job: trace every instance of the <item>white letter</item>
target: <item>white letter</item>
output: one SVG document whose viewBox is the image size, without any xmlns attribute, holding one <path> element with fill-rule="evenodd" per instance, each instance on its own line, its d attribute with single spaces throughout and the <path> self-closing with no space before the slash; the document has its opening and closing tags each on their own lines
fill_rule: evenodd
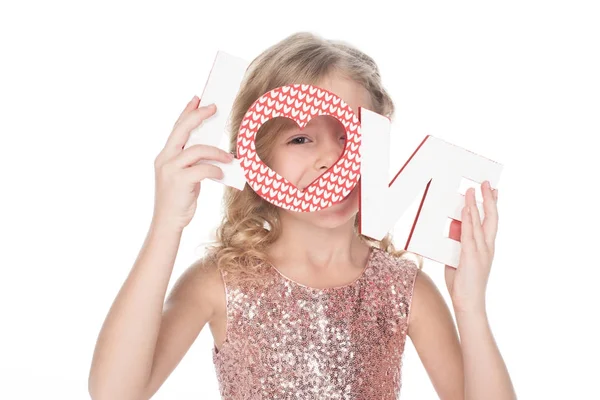
<svg viewBox="0 0 600 400">
<path fill-rule="evenodd" d="M 217 55 L 201 97 L 199 106 L 204 106 L 214 103 L 217 108 L 216 113 L 191 132 L 184 148 L 198 144 L 204 144 L 219 147 L 223 134 L 228 129 L 231 109 L 248 65 L 244 60 L 219 51 Z M 214 161 L 202 161 L 218 166 L 223 170 L 224 178 L 216 181 L 243 191 L 246 181 L 239 159 L 234 159 L 232 163 L 226 164 Z"/>
<path fill-rule="evenodd" d="M 434 137 L 428 135 L 391 182 L 388 177 L 389 163 L 390 121 L 385 117 L 361 107 L 360 112 L 362 134 L 361 155 L 361 173 L 360 232 L 369 237 L 380 240 L 390 231 L 418 194 L 428 186 L 408 240 L 404 249 L 430 259 L 457 268 L 460 254 L 460 243 L 442 234 L 448 218 L 461 220 L 461 211 L 465 201 L 464 197 L 458 190 L 463 177 L 478 182 L 489 180 L 492 187 L 496 187 L 502 170 L 502 165 Z M 481 216 L 484 211 L 479 201 L 477 205 Z"/>
</svg>

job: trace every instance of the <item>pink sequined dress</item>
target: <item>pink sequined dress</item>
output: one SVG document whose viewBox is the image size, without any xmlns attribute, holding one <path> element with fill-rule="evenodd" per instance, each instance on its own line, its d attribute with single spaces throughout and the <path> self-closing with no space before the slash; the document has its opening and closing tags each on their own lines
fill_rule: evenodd
<svg viewBox="0 0 600 400">
<path fill-rule="evenodd" d="M 402 382 L 401 371 L 413 290 L 418 268 L 412 260 L 394 257 L 378 248 L 372 248 L 363 273 L 352 283 L 334 288 L 318 289 L 305 286 L 286 277 L 273 267 L 268 282 L 256 284 L 242 283 L 233 285 L 223 273 L 227 302 L 227 322 L 226 339 L 219 352 L 213 346 L 212 355 L 222 397 L 226 400 L 285 399 L 304 400 L 308 399 L 391 400 L 399 397 Z"/>
</svg>

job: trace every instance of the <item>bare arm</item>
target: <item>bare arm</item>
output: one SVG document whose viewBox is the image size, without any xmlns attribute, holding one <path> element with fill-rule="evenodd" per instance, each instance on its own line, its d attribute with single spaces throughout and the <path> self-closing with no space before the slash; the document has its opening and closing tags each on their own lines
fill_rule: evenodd
<svg viewBox="0 0 600 400">
<path fill-rule="evenodd" d="M 186 106 L 176 123 L 163 149 L 155 159 L 155 173 L 156 183 L 154 215 L 144 244 L 127 278 L 115 299 L 102 327 L 96 345 L 89 376 L 89 391 L 93 399 L 139 399 L 150 398 L 180 361 L 213 313 L 210 288 L 214 286 L 214 280 L 208 279 L 210 270 L 201 267 L 201 263 L 191 267 L 179 280 L 165 306 L 165 296 L 184 229 L 190 222 L 196 210 L 201 181 L 207 178 L 222 178 L 221 168 L 201 161 L 208 160 L 231 162 L 232 155 L 213 146 L 200 145 L 184 146 L 189 137 L 190 131 L 215 112 L 215 106 L 199 107 L 199 99 L 195 96 Z"/>
<path fill-rule="evenodd" d="M 216 270 L 199 261 L 186 270 L 178 280 L 165 303 L 165 296 L 182 233 L 167 227 L 153 224 L 148 233 L 146 240 L 132 269 L 116 298 L 101 329 L 96 346 L 89 377 L 89 391 L 93 399 L 149 399 L 160 387 L 185 355 L 204 326 L 213 316 L 213 295 L 218 284 Z"/>
<path fill-rule="evenodd" d="M 497 399 L 517 399 L 506 368 L 494 340 L 485 314 L 474 312 L 466 312 L 455 309 L 458 327 L 458 334 L 449 308 L 441 294 L 429 276 L 423 271 L 419 271 L 415 282 L 408 333 L 440 399 L 446 400 Z"/>
<path fill-rule="evenodd" d="M 485 181 L 480 185 L 483 198 L 484 217 L 482 221 L 476 201 L 474 188 L 468 189 L 465 196 L 465 205 L 462 210 L 461 221 L 456 232 L 450 232 L 452 238 L 460 234 L 461 250 L 459 265 L 456 269 L 449 266 L 445 267 L 445 277 L 455 313 L 461 342 L 461 350 L 464 366 L 465 399 L 516 400 L 516 394 L 507 369 L 492 334 L 486 311 L 486 289 L 495 251 L 495 242 L 499 218 L 497 205 L 498 195 L 497 189 L 492 189 L 489 182 Z"/>
<path fill-rule="evenodd" d="M 408 334 L 431 381 L 440 399 L 445 400 L 464 400 L 464 378 L 462 354 L 458 334 L 450 310 L 441 294 L 432 279 L 421 269 L 416 278 L 413 294 Z"/>
<path fill-rule="evenodd" d="M 483 398 L 492 400 L 497 399 L 507 400 L 517 399 L 516 394 L 507 369 L 493 336 L 489 324 L 487 316 L 484 312 L 478 313 L 456 311 L 457 323 L 461 339 L 461 346 L 464 365 L 465 385 L 465 399 L 479 399 Z"/>
<path fill-rule="evenodd" d="M 166 226 L 156 225 L 152 223 L 145 241 L 132 269 L 112 305 L 100 332 L 95 349 L 89 376 L 89 390 L 93 399 L 115 398 L 137 398 L 147 384 L 152 368 L 155 347 L 161 323 L 164 298 L 181 239 L 181 231 L 170 229 Z"/>
</svg>

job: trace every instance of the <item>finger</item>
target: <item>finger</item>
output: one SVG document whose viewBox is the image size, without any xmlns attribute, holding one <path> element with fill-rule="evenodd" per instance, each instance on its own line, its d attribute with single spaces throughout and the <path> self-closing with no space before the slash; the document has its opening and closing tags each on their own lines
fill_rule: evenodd
<svg viewBox="0 0 600 400">
<path fill-rule="evenodd" d="M 165 152 L 168 154 L 175 154 L 180 152 L 189 138 L 191 130 L 192 130 L 198 126 L 206 119 L 213 115 L 216 111 L 216 106 L 212 104 L 207 106 L 198 108 L 187 113 L 172 131 L 165 145 Z"/>
<path fill-rule="evenodd" d="M 222 149 L 213 146 L 205 145 L 193 145 L 181 152 L 173 161 L 174 165 L 180 168 L 184 168 L 193 165 L 202 160 L 208 160 L 219 161 L 227 164 L 233 160 L 233 155 Z"/>
<path fill-rule="evenodd" d="M 191 183 L 195 183 L 200 182 L 205 179 L 214 179 L 221 180 L 224 176 L 222 169 L 217 166 L 210 164 L 204 163 L 200 163 L 202 164 L 192 166 L 187 168 L 183 171 L 184 177 L 187 181 Z"/>
<path fill-rule="evenodd" d="M 479 211 L 476 204 L 475 195 L 475 191 L 471 188 L 467 196 L 471 197 L 470 206 L 469 204 L 470 219 L 472 223 L 472 232 L 474 240 L 478 250 L 481 251 L 485 250 L 487 247 L 484 236 L 480 218 Z"/>
<path fill-rule="evenodd" d="M 460 237 L 461 245 L 461 252 L 472 252 L 476 250 L 476 247 L 473 235 L 472 220 L 471 222 L 472 217 L 469 211 L 469 207 L 467 204 L 463 209 L 461 215 L 462 222 L 461 225 L 461 239 Z"/>
<path fill-rule="evenodd" d="M 483 227 L 484 237 L 488 246 L 491 247 L 496 238 L 498 218 L 495 191 L 493 193 L 490 184 L 487 180 L 482 186 L 483 204 L 484 212 Z"/>
<path fill-rule="evenodd" d="M 191 111 L 198 108 L 198 107 L 200 100 L 195 94 L 194 96 L 186 106 L 179 116 L 177 120 L 174 125 L 174 127 L 181 121 L 183 117 L 189 113 Z"/>
</svg>

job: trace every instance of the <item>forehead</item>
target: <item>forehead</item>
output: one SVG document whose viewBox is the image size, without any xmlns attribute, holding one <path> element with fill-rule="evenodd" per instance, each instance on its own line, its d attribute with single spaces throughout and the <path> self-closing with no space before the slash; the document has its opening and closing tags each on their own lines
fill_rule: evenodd
<svg viewBox="0 0 600 400">
<path fill-rule="evenodd" d="M 325 89 L 335 94 L 348 104 L 349 107 L 356 113 L 358 113 L 358 107 L 364 107 L 369 109 L 373 109 L 370 93 L 360 84 L 350 79 L 336 75 L 331 75 L 316 83 L 315 86 Z"/>
</svg>

